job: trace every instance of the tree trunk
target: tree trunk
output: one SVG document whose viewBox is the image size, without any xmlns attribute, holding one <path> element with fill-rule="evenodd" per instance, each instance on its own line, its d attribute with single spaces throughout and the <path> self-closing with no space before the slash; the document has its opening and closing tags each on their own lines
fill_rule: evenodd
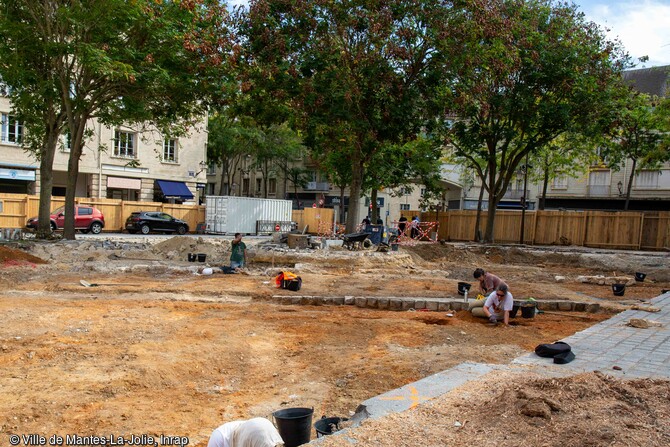
<svg viewBox="0 0 670 447">
<path fill-rule="evenodd" d="M 345 222 L 345 185 L 341 185 L 340 188 L 340 215 L 339 220 L 340 224 L 346 223 Z"/>
<path fill-rule="evenodd" d="M 624 206 L 624 211 L 627 211 L 629 206 L 631 192 L 632 188 L 633 180 L 634 180 L 636 164 L 637 161 L 634 157 L 632 160 L 633 162 L 631 171 L 628 182 L 626 194 L 626 198 Z"/>
<path fill-rule="evenodd" d="M 378 191 L 376 188 L 372 188 L 370 199 L 371 211 L 370 215 L 371 213 L 370 219 L 372 224 L 376 224 L 378 218 L 378 214 L 379 214 L 377 205 Z"/>
<path fill-rule="evenodd" d="M 494 231 L 496 207 L 500 199 L 496 196 L 498 195 L 495 186 L 495 180 L 496 170 L 492 169 L 491 162 L 489 162 L 488 173 L 488 181 L 489 189 L 488 208 L 486 228 L 483 242 L 488 243 L 494 242 Z M 503 184 L 503 190 L 507 186 Z M 500 198 L 502 198 L 502 194 L 500 194 Z"/>
<path fill-rule="evenodd" d="M 474 240 L 477 242 L 481 242 L 481 234 L 480 227 L 482 206 L 484 190 L 485 191 L 483 179 L 479 194 L 475 226 Z M 488 166 L 484 173 L 484 178 L 486 178 L 488 171 Z"/>
<path fill-rule="evenodd" d="M 226 189 L 227 189 L 228 193 L 230 189 L 229 182 L 230 184 L 229 179 L 227 176 L 227 170 L 223 164 L 219 167 L 221 167 L 221 173 L 219 189 L 219 196 L 223 196 Z M 226 182 L 224 182 L 224 174 L 226 177 Z M 226 184 L 228 188 L 225 188 Z"/>
<path fill-rule="evenodd" d="M 484 236 L 483 242 L 488 243 L 494 242 L 494 236 L 495 214 L 497 205 L 497 201 L 494 195 L 489 194 L 488 205 L 488 211 L 487 215 L 486 228 Z"/>
<path fill-rule="evenodd" d="M 346 222 L 346 229 L 347 233 L 353 233 L 360 220 L 359 217 L 360 199 L 364 169 L 360 154 L 357 150 L 353 156 L 352 165 L 352 179 L 350 187 L 349 202 L 348 212 Z"/>
<path fill-rule="evenodd" d="M 268 199 L 268 182 L 269 168 L 268 163 L 266 160 L 264 164 L 263 179 L 263 184 L 264 198 Z"/>
<path fill-rule="evenodd" d="M 70 126 L 70 132 L 72 136 L 72 141 L 71 150 L 68 162 L 68 176 L 66 184 L 65 218 L 64 225 L 64 239 L 71 240 L 75 240 L 75 206 L 76 188 L 79 171 L 79 162 L 83 151 L 84 139 L 84 134 L 87 118 L 82 116 L 73 119 L 73 125 Z"/>
<path fill-rule="evenodd" d="M 40 193 L 38 217 L 38 227 L 36 233 L 36 239 L 45 239 L 51 236 L 51 219 L 50 221 L 53 178 L 53 162 L 55 155 L 59 134 L 58 129 L 49 129 L 46 136 L 40 160 Z"/>
<path fill-rule="evenodd" d="M 540 210 L 544 210 L 545 208 L 546 194 L 548 187 L 549 176 L 548 167 L 545 166 L 544 172 L 543 185 L 542 194 L 540 200 L 538 209 Z"/>
</svg>

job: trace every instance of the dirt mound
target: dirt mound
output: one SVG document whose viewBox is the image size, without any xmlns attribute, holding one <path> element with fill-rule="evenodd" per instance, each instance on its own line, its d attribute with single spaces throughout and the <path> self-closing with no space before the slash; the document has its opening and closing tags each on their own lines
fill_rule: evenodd
<svg viewBox="0 0 670 447">
<path fill-rule="evenodd" d="M 200 254 L 205 254 L 208 262 L 226 262 L 227 257 L 226 253 L 230 252 L 230 241 L 225 240 L 216 242 L 206 241 L 200 237 L 196 238 L 187 236 L 175 236 L 154 245 L 150 250 L 155 254 L 170 260 L 186 260 L 189 253 Z"/>
<path fill-rule="evenodd" d="M 373 421 L 365 421 L 361 427 L 347 434 L 359 447 L 411 445 L 547 446 L 554 447 L 576 445 L 582 446 L 637 445 L 653 446 L 670 445 L 670 381 L 649 379 L 621 380 L 595 372 L 557 379 L 535 378 L 500 371 L 489 374 L 484 380 L 472 382 L 413 411 L 408 411 Z M 329 437 L 322 443 L 324 447 L 342 445 L 338 437 Z"/>
<path fill-rule="evenodd" d="M 479 250 L 463 245 L 459 245 L 447 244 L 443 245 L 438 243 L 420 243 L 413 246 L 403 246 L 402 249 L 420 256 L 424 261 L 433 262 L 454 262 L 470 264 L 476 264 L 480 259 Z"/>
<path fill-rule="evenodd" d="M 15 265 L 36 264 L 44 264 L 47 262 L 42 259 L 27 253 L 23 251 L 4 246 L 0 246 L 0 263 L 3 267 Z"/>
</svg>

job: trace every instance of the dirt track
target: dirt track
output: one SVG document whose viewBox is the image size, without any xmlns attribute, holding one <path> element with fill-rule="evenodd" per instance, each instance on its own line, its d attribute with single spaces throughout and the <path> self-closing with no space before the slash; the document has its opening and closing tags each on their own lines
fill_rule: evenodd
<svg viewBox="0 0 670 447">
<path fill-rule="evenodd" d="M 541 315 L 532 320 L 518 320 L 514 328 L 489 327 L 462 311 L 449 318 L 444 312 L 395 312 L 361 309 L 351 306 L 280 306 L 261 299 L 277 293 L 272 276 L 283 265 L 296 269 L 304 279 L 303 294 L 321 295 L 436 296 L 454 295 L 457 281 L 469 278 L 473 267 L 481 265 L 507 279 L 516 297 L 591 299 L 617 307 L 609 287 L 576 283 L 575 275 L 593 272 L 585 266 L 509 264 L 509 253 L 474 254 L 467 250 L 433 244 L 401 249 L 401 254 L 319 253 L 311 254 L 273 253 L 257 248 L 248 275 L 197 276 L 188 270 L 185 251 L 207 252 L 210 261 L 225 263 L 228 248 L 225 242 L 214 244 L 192 238 L 173 238 L 154 246 L 97 247 L 86 242 L 24 248 L 50 262 L 38 265 L 26 252 L 0 248 L 3 324 L 0 330 L 0 364 L 5 372 L 0 380 L 0 440 L 13 433 L 104 435 L 158 434 L 189 436 L 190 445 L 204 446 L 212 429 L 227 420 L 268 415 L 281 407 L 314 406 L 316 415 L 348 416 L 362 400 L 465 361 L 505 363 L 540 343 L 562 338 L 607 317 L 603 314 Z M 625 300 L 654 297 L 667 282 L 654 282 L 650 280 L 627 289 Z M 142 286 L 81 287 L 79 279 L 100 283 L 136 283 Z M 570 276 L 570 281 L 557 284 L 553 278 L 558 274 Z"/>
</svg>

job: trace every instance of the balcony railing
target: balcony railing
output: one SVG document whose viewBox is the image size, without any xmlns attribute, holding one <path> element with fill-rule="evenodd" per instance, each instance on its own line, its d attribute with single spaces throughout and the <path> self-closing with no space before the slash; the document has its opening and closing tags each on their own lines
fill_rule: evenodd
<svg viewBox="0 0 670 447">
<path fill-rule="evenodd" d="M 508 189 L 505 194 L 504 193 L 503 199 L 510 199 L 517 200 L 521 198 L 521 197 L 525 197 L 527 200 L 529 196 L 529 190 L 525 190 L 525 192 L 522 188 L 521 190 L 515 189 Z"/>
<path fill-rule="evenodd" d="M 589 196 L 594 197 L 606 197 L 610 196 L 610 186 L 608 185 L 588 185 L 588 192 Z"/>
<path fill-rule="evenodd" d="M 329 183 L 327 182 L 308 182 L 305 187 L 304 190 L 309 191 L 329 191 Z"/>
</svg>

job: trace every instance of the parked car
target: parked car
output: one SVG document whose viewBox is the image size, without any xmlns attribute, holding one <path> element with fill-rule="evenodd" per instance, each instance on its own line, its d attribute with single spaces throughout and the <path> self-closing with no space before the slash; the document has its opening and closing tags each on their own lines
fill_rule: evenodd
<svg viewBox="0 0 670 447">
<path fill-rule="evenodd" d="M 94 234 L 100 234 L 105 225 L 105 221 L 103 213 L 95 207 L 83 205 L 75 205 L 75 229 L 85 233 L 90 232 Z M 65 221 L 65 207 L 59 207 L 50 214 L 51 228 L 53 231 L 63 229 Z M 26 228 L 36 230 L 38 226 L 38 217 L 32 217 L 27 221 Z"/>
<path fill-rule="evenodd" d="M 126 230 L 132 234 L 139 232 L 143 234 L 147 234 L 151 232 L 175 232 L 182 235 L 189 231 L 189 226 L 185 221 L 175 218 L 167 213 L 159 212 L 149 212 L 141 211 L 139 212 L 133 212 L 127 219 L 125 225 Z"/>
</svg>

